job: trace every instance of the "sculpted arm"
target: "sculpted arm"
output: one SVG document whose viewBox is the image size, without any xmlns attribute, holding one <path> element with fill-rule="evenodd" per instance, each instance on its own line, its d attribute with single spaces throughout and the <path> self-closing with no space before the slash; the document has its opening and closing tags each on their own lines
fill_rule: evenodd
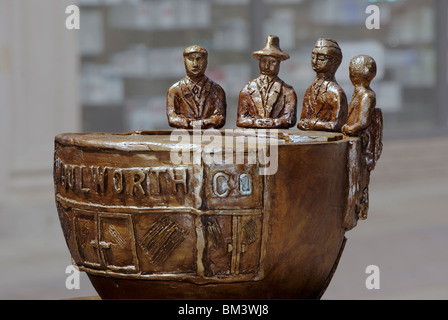
<svg viewBox="0 0 448 320">
<path fill-rule="evenodd" d="M 270 118 L 256 118 L 250 115 L 249 111 L 252 105 L 251 99 L 248 93 L 243 90 L 240 93 L 239 100 L 237 122 L 237 126 L 241 127 L 254 128 L 275 128 L 274 119 Z"/>
<path fill-rule="evenodd" d="M 220 87 L 217 87 L 217 91 L 214 100 L 214 111 L 212 115 L 208 118 L 202 120 L 202 128 L 220 128 L 225 125 L 226 109 L 227 105 L 226 102 L 226 98 L 224 90 Z"/>
<path fill-rule="evenodd" d="M 274 123 L 273 128 L 289 128 L 293 126 L 296 122 L 297 118 L 296 111 L 297 113 L 297 97 L 295 91 L 291 89 L 287 89 L 283 97 L 284 101 L 284 111 L 282 116 L 278 118 L 274 119 Z"/>
<path fill-rule="evenodd" d="M 182 128 L 190 128 L 189 119 L 184 116 L 177 111 L 179 107 L 180 99 L 179 95 L 178 94 L 175 89 L 174 87 L 170 88 L 167 94 L 167 114 L 169 125 L 173 127 Z"/>
<path fill-rule="evenodd" d="M 298 128 L 302 130 L 310 130 L 311 120 L 309 116 L 310 104 L 310 88 L 308 88 L 305 93 L 303 101 L 302 109 L 300 119 L 298 123 Z"/>
<path fill-rule="evenodd" d="M 327 119 L 321 120 L 320 119 L 315 122 L 314 127 L 315 130 L 336 131 L 340 131 L 342 127 L 346 122 L 347 118 L 347 99 L 345 94 L 342 90 L 342 92 L 334 92 L 325 103 L 329 103 L 331 106 L 331 114 L 328 120 Z"/>
<path fill-rule="evenodd" d="M 250 105 L 250 98 L 243 88 L 239 95 L 239 100 L 237 114 L 237 126 L 242 127 L 253 127 L 254 125 L 254 118 L 250 115 L 249 111 Z"/>
<path fill-rule="evenodd" d="M 348 124 L 344 125 L 342 129 L 344 133 L 352 135 L 357 134 L 363 131 L 368 128 L 371 124 L 372 114 L 374 109 L 376 105 L 376 98 L 374 94 L 368 94 L 361 99 L 360 104 L 355 108 L 360 108 L 359 113 L 358 121 L 350 125 Z"/>
</svg>

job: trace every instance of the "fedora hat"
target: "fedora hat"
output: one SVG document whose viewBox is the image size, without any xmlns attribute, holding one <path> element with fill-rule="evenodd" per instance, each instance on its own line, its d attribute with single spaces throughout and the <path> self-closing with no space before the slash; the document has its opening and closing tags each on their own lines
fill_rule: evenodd
<svg viewBox="0 0 448 320">
<path fill-rule="evenodd" d="M 260 59 L 261 56 L 271 56 L 281 60 L 285 60 L 289 59 L 289 55 L 285 53 L 280 49 L 279 42 L 279 37 L 274 35 L 269 35 L 268 37 L 264 48 L 260 50 L 253 52 L 252 54 L 255 59 Z"/>
</svg>

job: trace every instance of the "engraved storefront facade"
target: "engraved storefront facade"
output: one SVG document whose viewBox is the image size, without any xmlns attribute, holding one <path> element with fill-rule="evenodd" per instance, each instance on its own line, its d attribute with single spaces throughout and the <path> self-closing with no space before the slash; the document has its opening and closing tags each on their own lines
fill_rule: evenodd
<svg viewBox="0 0 448 320">
<path fill-rule="evenodd" d="M 139 154 L 142 163 L 149 163 L 149 166 L 126 167 L 130 157 L 138 157 L 117 151 L 105 158 L 102 166 L 88 165 L 90 157 L 95 158 L 94 151 L 74 147 L 69 153 L 55 153 L 54 177 L 61 222 L 67 227 L 64 235 L 68 246 L 75 252 L 74 259 L 79 268 L 93 274 L 112 274 L 125 278 L 180 280 L 196 283 L 226 282 L 259 280 L 263 279 L 263 249 L 266 239 L 264 228 L 267 218 L 263 213 L 263 177 L 259 175 L 258 166 L 250 164 L 228 165 L 209 164 L 174 166 L 164 159 L 166 154 L 162 152 L 149 152 L 145 155 Z M 83 164 L 77 164 L 75 159 L 83 159 Z"/>
</svg>

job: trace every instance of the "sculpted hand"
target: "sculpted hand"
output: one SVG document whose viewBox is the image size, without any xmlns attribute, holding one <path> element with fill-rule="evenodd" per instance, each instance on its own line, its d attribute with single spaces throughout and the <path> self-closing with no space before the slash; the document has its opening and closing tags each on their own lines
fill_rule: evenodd
<svg viewBox="0 0 448 320">
<path fill-rule="evenodd" d="M 351 135 L 356 134 L 356 131 L 350 126 L 346 124 L 342 127 L 341 131 L 346 134 Z"/>
<path fill-rule="evenodd" d="M 274 122 L 273 119 L 269 118 L 264 118 L 266 119 L 259 119 L 255 120 L 255 124 L 258 126 L 263 127 L 269 127 L 273 126 Z"/>
<path fill-rule="evenodd" d="M 196 128 L 194 127 L 198 128 L 202 128 L 203 125 L 203 123 L 204 125 L 203 120 L 191 120 L 190 123 L 191 127 Z"/>
<path fill-rule="evenodd" d="M 309 119 L 302 119 L 304 120 L 300 120 L 299 123 L 299 127 L 305 129 L 310 129 L 310 123 L 311 123 Z"/>
</svg>

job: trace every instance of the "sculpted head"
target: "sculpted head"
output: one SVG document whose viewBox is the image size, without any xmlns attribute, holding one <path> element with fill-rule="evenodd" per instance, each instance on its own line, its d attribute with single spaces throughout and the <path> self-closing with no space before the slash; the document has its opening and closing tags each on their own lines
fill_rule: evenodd
<svg viewBox="0 0 448 320">
<path fill-rule="evenodd" d="M 363 84 L 368 86 L 375 76 L 376 76 L 377 68 L 375 60 L 371 57 L 367 55 L 359 55 L 352 58 L 349 65 L 349 74 L 351 82 L 355 85 L 359 85 Z"/>
<path fill-rule="evenodd" d="M 184 62 L 187 75 L 191 78 L 195 78 L 200 77 L 205 73 L 207 67 L 208 59 L 208 53 L 206 49 L 201 46 L 197 45 L 193 45 L 186 48 L 183 53 L 184 58 Z"/>
<path fill-rule="evenodd" d="M 270 76 L 274 77 L 278 75 L 280 68 L 280 62 L 282 61 L 272 56 L 261 56 L 259 59 L 259 66 L 260 72 L 261 74 Z"/>
<path fill-rule="evenodd" d="M 260 50 L 253 52 L 252 54 L 255 59 L 259 60 L 259 68 L 261 74 L 268 75 L 274 77 L 278 75 L 281 61 L 289 59 L 289 55 L 283 52 L 280 48 L 279 42 L 279 38 L 273 35 L 269 35 L 266 42 L 265 47 Z"/>
<path fill-rule="evenodd" d="M 311 62 L 313 70 L 317 73 L 322 73 L 335 74 L 342 60 L 342 52 L 337 42 L 333 40 L 329 39 L 322 38 L 318 39 L 312 51 L 312 57 Z"/>
</svg>

